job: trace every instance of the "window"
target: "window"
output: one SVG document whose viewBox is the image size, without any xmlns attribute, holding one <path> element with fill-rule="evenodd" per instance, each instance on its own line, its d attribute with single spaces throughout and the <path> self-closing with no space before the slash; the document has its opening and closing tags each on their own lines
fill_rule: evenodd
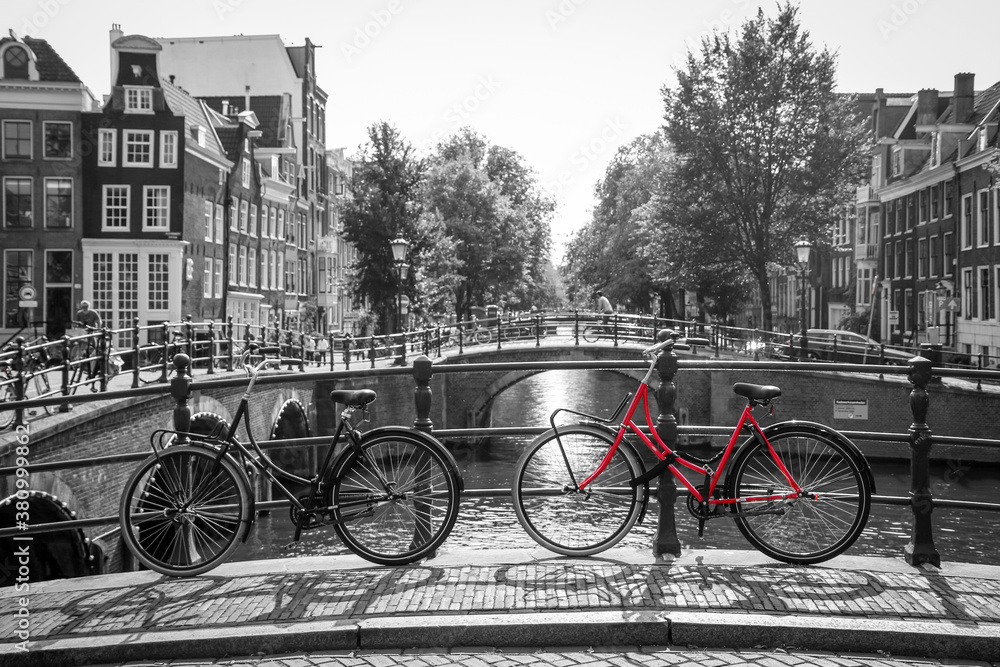
<svg viewBox="0 0 1000 667">
<path fill-rule="evenodd" d="M 269 227 L 269 236 L 272 238 L 277 238 L 277 209 L 272 207 L 270 210 Z"/>
<path fill-rule="evenodd" d="M 940 184 L 936 184 L 930 188 L 931 221 L 936 220 L 940 217 Z"/>
<path fill-rule="evenodd" d="M 891 164 L 892 176 L 900 176 L 903 171 L 902 149 L 898 146 L 893 146 L 891 153 Z"/>
<path fill-rule="evenodd" d="M 918 216 L 919 214 L 918 222 L 921 224 L 926 223 L 928 219 L 928 207 L 929 189 L 924 189 L 917 193 L 918 199 Z"/>
<path fill-rule="evenodd" d="M 973 221 L 973 206 L 972 195 L 969 194 L 962 197 L 961 202 L 961 244 L 962 249 L 970 249 L 973 244 L 973 236 L 974 232 Z"/>
<path fill-rule="evenodd" d="M 127 230 L 129 225 L 129 185 L 104 185 L 103 190 L 102 228 L 113 230 Z"/>
<path fill-rule="evenodd" d="M 214 276 L 214 294 L 215 298 L 221 298 L 223 290 L 223 272 L 224 268 L 222 259 L 215 259 Z"/>
<path fill-rule="evenodd" d="M 236 257 L 237 257 L 235 244 L 231 243 L 229 245 L 229 252 L 228 281 L 231 285 L 236 283 L 236 264 L 237 266 Z"/>
<path fill-rule="evenodd" d="M 977 246 L 982 247 L 989 245 L 989 190 L 984 189 L 978 192 L 978 203 Z"/>
<path fill-rule="evenodd" d="M 240 200 L 239 204 L 240 208 L 239 215 L 239 231 L 246 233 L 248 226 L 248 202 L 245 200 Z"/>
<path fill-rule="evenodd" d="M 125 86 L 125 113 L 153 113 L 152 104 L 152 89 Z"/>
<path fill-rule="evenodd" d="M 238 263 L 238 284 L 242 286 L 246 286 L 247 270 L 247 248 L 241 245 L 238 250 L 239 254 Z"/>
<path fill-rule="evenodd" d="M 6 228 L 29 228 L 33 226 L 32 178 L 27 177 L 7 177 L 3 179 L 4 185 L 4 224 Z"/>
<path fill-rule="evenodd" d="M 241 163 L 241 183 L 244 188 L 250 188 L 250 162 L 248 158 L 244 157 Z"/>
<path fill-rule="evenodd" d="M 248 252 L 247 263 L 248 271 L 247 282 L 250 287 L 255 287 L 257 282 L 257 268 L 256 264 L 257 260 L 256 248 L 249 248 Z"/>
<path fill-rule="evenodd" d="M 225 209 L 222 204 L 217 204 L 215 207 L 215 223 L 214 227 L 215 233 L 215 243 L 223 243 L 224 227 L 224 213 Z"/>
<path fill-rule="evenodd" d="M 3 279 L 4 283 L 4 315 L 3 326 L 9 328 L 20 328 L 29 324 L 25 319 L 26 311 L 20 308 L 18 304 L 20 299 L 19 292 L 22 286 L 33 283 L 33 252 L 29 250 L 5 250 L 3 255 L 4 263 Z"/>
<path fill-rule="evenodd" d="M 974 283 L 974 271 L 970 268 L 965 268 L 962 273 L 962 293 L 963 297 L 962 310 L 964 314 L 964 319 L 968 320 L 974 318 L 978 319 L 979 315 L 977 300 L 977 294 Z"/>
<path fill-rule="evenodd" d="M 265 204 L 261 204 L 260 223 L 260 234 L 262 238 L 266 238 L 270 236 L 269 223 L 269 207 Z"/>
<path fill-rule="evenodd" d="M 892 247 L 892 243 L 886 243 L 884 247 L 884 264 L 883 268 L 885 277 L 892 277 L 894 274 Z"/>
<path fill-rule="evenodd" d="M 153 131 L 141 130 L 123 130 L 124 145 L 123 150 L 123 166 L 153 167 L 152 157 L 153 147 Z"/>
<path fill-rule="evenodd" d="M 47 285 L 70 285 L 73 281 L 73 251 L 69 250 L 45 250 L 45 281 Z"/>
<path fill-rule="evenodd" d="M 251 236 L 257 236 L 257 218 L 258 210 L 256 204 L 250 204 L 249 211 L 248 231 Z"/>
<path fill-rule="evenodd" d="M 116 166 L 116 129 L 100 129 L 98 137 L 98 166 Z"/>
<path fill-rule="evenodd" d="M 169 208 L 170 186 L 143 186 L 143 230 L 169 230 Z"/>
<path fill-rule="evenodd" d="M 149 254 L 148 261 L 148 288 L 149 292 L 148 303 L 148 310 L 169 310 L 169 256 L 165 253 Z"/>
<path fill-rule="evenodd" d="M 984 321 L 995 317 L 995 311 L 991 300 L 992 293 L 990 281 L 990 274 L 991 272 L 989 267 L 979 267 L 979 300 L 981 304 L 981 319 Z"/>
<path fill-rule="evenodd" d="M 26 50 L 19 46 L 10 46 L 4 53 L 4 79 L 29 79 L 29 58 Z"/>
<path fill-rule="evenodd" d="M 911 230 L 915 226 L 916 218 L 915 204 L 916 194 L 912 194 L 906 197 L 906 230 Z M 897 231 L 901 231 L 898 228 Z"/>
<path fill-rule="evenodd" d="M 162 131 L 160 134 L 160 167 L 165 168 L 176 168 L 178 165 L 178 133 L 175 131 Z"/>
<path fill-rule="evenodd" d="M 203 287 L 203 298 L 212 298 L 213 275 L 214 271 L 214 258 L 205 257 L 204 260 Z"/>
<path fill-rule="evenodd" d="M 277 238 L 281 239 L 285 238 L 284 234 L 285 224 L 285 213 L 284 209 L 279 209 L 277 217 Z"/>
<path fill-rule="evenodd" d="M 238 231 L 238 204 L 236 198 L 231 198 L 231 204 L 229 208 L 230 216 L 230 230 Z"/>
<path fill-rule="evenodd" d="M 943 209 L 943 216 L 947 217 L 952 215 L 953 181 L 946 181 L 944 185 Z"/>
<path fill-rule="evenodd" d="M 205 241 L 211 242 L 214 238 L 213 224 L 215 219 L 213 202 L 209 200 L 205 200 L 204 205 L 205 229 L 205 233 L 204 237 Z"/>
<path fill-rule="evenodd" d="M 937 277 L 940 273 L 939 268 L 939 264 L 941 257 L 941 240 L 939 236 L 935 235 L 930 238 L 930 254 L 929 263 L 930 277 Z"/>
<path fill-rule="evenodd" d="M 905 277 L 912 277 L 914 274 L 914 256 L 913 239 L 907 238 L 905 241 Z"/>
<path fill-rule="evenodd" d="M 886 225 L 885 234 L 889 236 L 893 234 L 895 230 L 895 200 L 890 200 L 886 205 L 885 214 L 886 212 Z"/>
<path fill-rule="evenodd" d="M 45 191 L 45 227 L 52 229 L 61 228 L 72 228 L 73 194 L 73 181 L 69 178 L 47 178 L 44 183 Z"/>
<path fill-rule="evenodd" d="M 277 260 L 276 265 L 272 263 L 272 266 L 276 266 L 275 273 L 275 281 L 271 283 L 278 291 L 283 291 L 285 287 L 284 276 L 284 256 L 280 253 L 276 252 L 275 256 Z"/>
<path fill-rule="evenodd" d="M 905 276 L 904 269 L 906 268 L 904 264 L 904 254 L 903 243 L 900 241 L 895 241 L 895 246 L 894 277 L 899 278 Z"/>
<path fill-rule="evenodd" d="M 261 253 L 260 286 L 261 289 L 269 289 L 269 254 L 267 250 L 262 250 Z"/>
<path fill-rule="evenodd" d="M 943 259 L 942 276 L 948 277 L 952 275 L 955 258 L 955 251 L 954 236 L 952 232 L 946 232 L 943 236 Z"/>
<path fill-rule="evenodd" d="M 918 278 L 927 278 L 929 274 L 929 243 L 927 238 L 922 238 L 918 240 Z"/>
<path fill-rule="evenodd" d="M 49 159 L 72 159 L 72 124 L 68 122 L 62 122 L 48 121 L 43 123 L 44 139 L 44 158 Z"/>
<path fill-rule="evenodd" d="M 32 159 L 32 152 L 31 134 L 32 126 L 31 121 L 6 120 L 3 123 L 3 159 Z"/>
</svg>

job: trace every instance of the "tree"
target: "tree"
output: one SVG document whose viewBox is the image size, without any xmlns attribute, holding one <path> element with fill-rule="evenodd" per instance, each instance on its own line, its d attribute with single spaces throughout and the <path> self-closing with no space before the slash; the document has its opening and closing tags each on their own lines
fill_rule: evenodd
<svg viewBox="0 0 1000 667">
<path fill-rule="evenodd" d="M 416 157 L 413 149 L 389 122 L 381 121 L 368 127 L 368 142 L 359 148 L 359 153 L 353 160 L 352 196 L 346 204 L 343 217 L 345 239 L 357 249 L 358 259 L 352 268 L 354 274 L 353 297 L 368 300 L 378 315 L 381 331 L 390 331 L 390 321 L 395 317 L 395 304 L 399 283 L 389 243 L 397 237 L 404 237 L 412 243 L 413 258 L 418 258 L 427 241 L 421 236 L 417 222 L 421 213 L 419 190 L 425 168 L 423 162 Z"/>
<path fill-rule="evenodd" d="M 736 39 L 718 32 L 703 40 L 699 54 L 687 53 L 686 68 L 677 72 L 678 87 L 663 89 L 666 134 L 679 158 L 666 197 L 674 223 L 684 242 L 699 257 L 715 253 L 722 263 L 741 263 L 760 291 L 766 327 L 770 327 L 771 298 L 767 262 L 792 262 L 793 243 L 801 237 L 815 241 L 824 236 L 864 171 L 865 130 L 853 111 L 850 97 L 834 94 L 835 56 L 825 49 L 817 52 L 799 25 L 796 7 L 785 3 L 772 21 L 760 10 L 755 18 L 743 24 Z"/>
<path fill-rule="evenodd" d="M 467 317 L 471 306 L 505 298 L 513 302 L 525 302 L 544 290 L 550 239 L 548 220 L 554 206 L 548 197 L 541 195 L 533 174 L 517 153 L 508 149 L 489 145 L 486 139 L 468 129 L 464 128 L 440 144 L 431 158 L 423 188 L 424 209 L 443 222 L 446 233 L 455 243 L 458 279 L 454 285 L 454 304 L 456 316 L 461 319 Z"/>
</svg>

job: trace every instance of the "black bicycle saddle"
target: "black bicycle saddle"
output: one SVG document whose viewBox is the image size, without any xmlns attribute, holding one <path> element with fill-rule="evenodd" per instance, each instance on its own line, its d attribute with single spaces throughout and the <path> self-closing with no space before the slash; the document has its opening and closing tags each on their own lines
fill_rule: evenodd
<svg viewBox="0 0 1000 667">
<path fill-rule="evenodd" d="M 376 400 L 377 394 L 374 390 L 368 389 L 360 390 L 331 390 L 330 397 L 335 404 L 343 404 L 352 407 L 363 408 Z"/>
</svg>

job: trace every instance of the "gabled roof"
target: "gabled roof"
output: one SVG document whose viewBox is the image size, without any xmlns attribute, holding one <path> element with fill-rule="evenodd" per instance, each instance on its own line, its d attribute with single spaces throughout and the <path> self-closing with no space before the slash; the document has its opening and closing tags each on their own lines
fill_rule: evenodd
<svg viewBox="0 0 1000 667">
<path fill-rule="evenodd" d="M 963 124 L 969 124 L 976 125 L 982 122 L 986 116 L 996 105 L 1000 97 L 1000 82 L 997 82 L 988 88 L 975 94 L 973 102 L 973 111 L 971 117 Z M 937 121 L 941 124 L 948 124 L 954 122 L 953 107 L 949 106 Z"/>
<path fill-rule="evenodd" d="M 286 147 L 285 136 L 285 124 L 287 120 L 288 110 L 284 108 L 285 103 L 282 95 L 250 96 L 250 108 L 255 114 L 260 124 L 258 128 L 262 134 L 256 145 L 264 147 Z M 234 109 L 242 110 L 246 103 L 246 96 L 208 96 L 200 98 L 214 111 L 221 114 L 224 101 L 232 115 Z"/>
<path fill-rule="evenodd" d="M 185 131 L 186 138 L 185 145 L 197 153 L 201 153 L 214 159 L 225 158 L 226 153 L 217 135 L 213 123 L 209 117 L 209 113 L 201 101 L 191 96 L 177 86 L 172 84 L 167 79 L 160 79 L 165 103 L 172 113 L 184 117 Z M 206 129 L 205 145 L 201 146 L 192 136 L 191 128 L 202 128 Z"/>
<path fill-rule="evenodd" d="M 12 37 L 5 37 L 0 40 L 0 49 L 11 42 L 17 42 L 28 48 L 34 54 L 35 66 L 38 72 L 40 81 L 83 83 L 77 75 L 46 40 L 27 36 L 22 39 L 16 39 Z"/>
</svg>

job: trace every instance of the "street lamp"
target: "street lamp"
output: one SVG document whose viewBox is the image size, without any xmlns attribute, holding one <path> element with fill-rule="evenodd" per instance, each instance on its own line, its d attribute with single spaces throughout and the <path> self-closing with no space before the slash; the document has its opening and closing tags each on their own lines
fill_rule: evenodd
<svg viewBox="0 0 1000 667">
<path fill-rule="evenodd" d="M 410 243 L 401 237 L 394 240 L 390 243 L 394 264 L 397 274 L 397 297 L 396 324 L 398 332 L 401 334 L 401 353 L 396 362 L 397 365 L 405 365 L 406 361 L 405 352 L 405 335 L 403 332 L 401 316 L 402 308 L 402 285 L 408 274 L 408 265 L 405 263 Z"/>
<path fill-rule="evenodd" d="M 809 261 L 812 248 L 811 244 L 807 240 L 803 240 L 798 242 L 794 245 L 797 257 L 798 265 L 798 272 L 801 284 L 800 299 L 801 326 L 800 343 L 800 359 L 807 359 L 807 348 L 808 344 L 807 329 L 806 290 L 807 283 L 806 279 L 809 268 Z"/>
</svg>

